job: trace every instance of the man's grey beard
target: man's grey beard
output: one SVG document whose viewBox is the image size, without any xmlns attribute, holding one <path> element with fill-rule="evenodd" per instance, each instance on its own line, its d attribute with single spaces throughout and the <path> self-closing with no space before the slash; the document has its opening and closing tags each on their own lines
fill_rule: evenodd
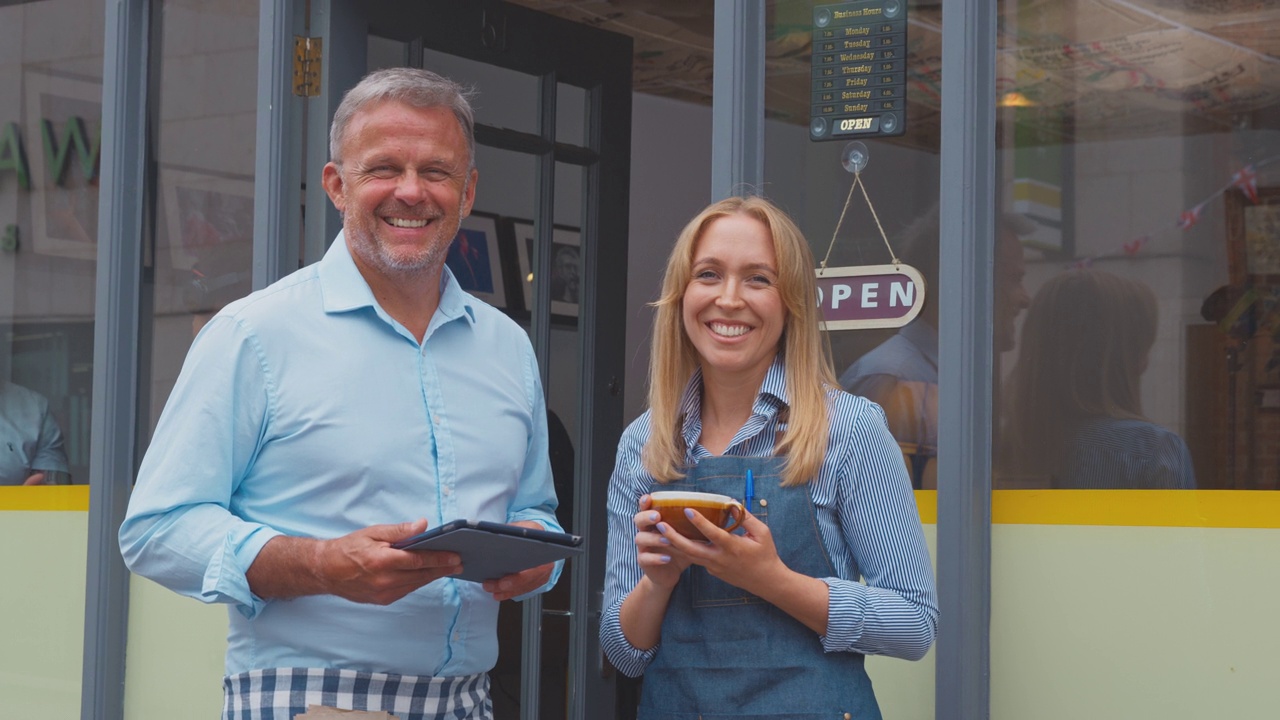
<svg viewBox="0 0 1280 720">
<path fill-rule="evenodd" d="M 388 251 L 387 247 L 376 240 L 373 231 L 355 233 L 353 252 L 359 255 L 367 261 L 371 261 L 376 267 L 385 272 L 407 278 L 414 278 L 439 274 L 445 261 L 449 247 L 452 243 L 452 238 L 447 242 L 437 243 L 428 248 L 425 254 L 409 258 L 400 257 Z M 345 213 L 340 213 L 342 220 L 345 226 Z"/>
<path fill-rule="evenodd" d="M 459 225 L 445 242 L 435 244 L 428 249 L 426 255 L 411 261 L 402 260 L 387 252 L 385 247 L 374 239 L 375 234 L 372 228 L 357 243 L 362 249 L 369 250 L 368 259 L 374 261 L 380 270 L 410 279 L 414 279 L 441 274 L 449 249 L 461 228 L 466 197 L 470 184 L 470 170 L 468 170 L 468 179 L 464 184 L 460 196 L 457 214 Z M 339 212 L 345 229 L 346 212 Z"/>
<path fill-rule="evenodd" d="M 399 257 L 387 251 L 384 245 L 374 245 L 373 249 L 383 270 L 389 272 L 406 277 L 414 277 L 439 273 L 447 255 L 448 248 L 452 240 L 447 243 L 441 243 L 431 246 L 424 255 L 420 255 L 410 258 Z"/>
</svg>

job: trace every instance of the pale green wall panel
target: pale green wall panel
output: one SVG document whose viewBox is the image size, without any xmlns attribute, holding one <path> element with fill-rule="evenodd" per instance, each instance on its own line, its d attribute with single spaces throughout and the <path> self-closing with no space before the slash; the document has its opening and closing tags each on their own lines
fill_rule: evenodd
<svg viewBox="0 0 1280 720">
<path fill-rule="evenodd" d="M 1176 720 L 1275 718 L 1277 711 L 1273 684 L 1280 675 L 1280 623 L 1275 619 L 1280 586 L 1280 530 L 1267 529 L 997 525 L 993 528 L 991 654 L 991 720 L 1130 720 L 1137 717 Z"/>
<path fill-rule="evenodd" d="M 0 667 L 0 718 L 39 718 L 43 720 L 74 720 L 80 717 L 81 680 L 86 568 L 87 516 L 85 512 L 5 511 L 0 513 L 0 568 Z"/>
<path fill-rule="evenodd" d="M 173 720 L 177 718 L 218 718 L 222 708 L 222 681 L 226 648 L 227 608 L 222 605 L 208 605 L 176 594 L 148 580 L 133 575 L 130 585 L 129 625 L 125 682 L 125 717 L 131 720 Z"/>
</svg>

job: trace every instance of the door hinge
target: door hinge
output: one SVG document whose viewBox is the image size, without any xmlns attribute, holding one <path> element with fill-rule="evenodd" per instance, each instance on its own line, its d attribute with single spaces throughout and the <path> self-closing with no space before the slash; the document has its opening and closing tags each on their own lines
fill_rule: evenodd
<svg viewBox="0 0 1280 720">
<path fill-rule="evenodd" d="M 320 92 L 322 52 L 322 38 L 295 36 L 294 41 L 293 72 L 293 95 L 308 97 L 318 96 Z"/>
</svg>

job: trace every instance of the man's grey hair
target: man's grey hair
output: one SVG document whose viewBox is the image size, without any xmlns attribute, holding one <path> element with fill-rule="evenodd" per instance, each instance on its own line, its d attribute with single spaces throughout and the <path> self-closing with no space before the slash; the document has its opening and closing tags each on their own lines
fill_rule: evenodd
<svg viewBox="0 0 1280 720">
<path fill-rule="evenodd" d="M 476 91 L 429 70 L 404 67 L 377 70 L 367 75 L 346 93 L 335 113 L 330 130 L 330 157 L 333 162 L 342 164 L 341 149 L 349 123 L 358 113 L 380 102 L 389 101 L 401 102 L 416 108 L 429 108 L 442 107 L 451 110 L 459 122 L 467 143 L 469 170 L 475 168 L 474 116 L 470 101 Z"/>
</svg>

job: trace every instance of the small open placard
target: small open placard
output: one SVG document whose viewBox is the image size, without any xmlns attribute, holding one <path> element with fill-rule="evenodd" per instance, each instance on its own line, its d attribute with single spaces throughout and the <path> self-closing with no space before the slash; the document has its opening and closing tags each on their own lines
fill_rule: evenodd
<svg viewBox="0 0 1280 720">
<path fill-rule="evenodd" d="M 926 288 L 923 276 L 913 267 L 903 264 L 848 266 L 816 270 L 819 306 L 822 319 L 822 329 L 828 331 L 840 330 L 901 327 L 909 323 L 919 314 L 924 302 Z"/>
</svg>

